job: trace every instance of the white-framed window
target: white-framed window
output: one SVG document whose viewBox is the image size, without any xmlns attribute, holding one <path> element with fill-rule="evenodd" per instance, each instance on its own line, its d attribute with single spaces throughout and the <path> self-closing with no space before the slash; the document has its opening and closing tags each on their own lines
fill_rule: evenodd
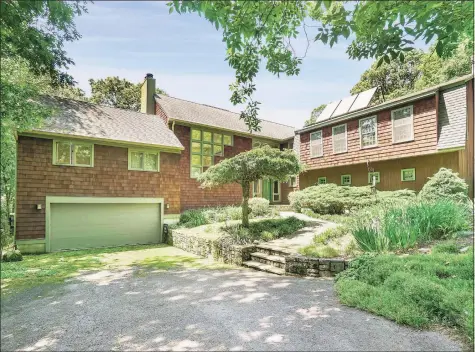
<svg viewBox="0 0 475 352">
<path fill-rule="evenodd" d="M 312 158 L 319 157 L 323 156 L 324 153 L 323 148 L 323 139 L 322 130 L 318 131 L 317 131 L 310 134 L 310 157 Z"/>
<path fill-rule="evenodd" d="M 345 186 L 346 185 L 351 185 L 351 175 L 347 174 L 349 175 L 341 175 L 341 185 Z"/>
<path fill-rule="evenodd" d="M 273 198 L 273 202 L 279 202 L 280 200 L 280 191 L 281 187 L 280 186 L 280 182 L 278 181 L 274 181 L 272 182 Z"/>
<path fill-rule="evenodd" d="M 359 120 L 360 142 L 360 147 L 363 148 L 373 147 L 377 145 L 377 116 L 373 116 L 365 118 Z"/>
<path fill-rule="evenodd" d="M 297 176 L 290 176 L 288 181 L 289 187 L 293 188 L 297 187 Z"/>
<path fill-rule="evenodd" d="M 253 197 L 262 197 L 262 180 L 258 180 L 253 182 Z"/>
<path fill-rule="evenodd" d="M 408 141 L 412 141 L 414 139 L 413 112 L 413 105 L 401 108 L 391 111 L 392 129 L 392 143 L 399 143 Z"/>
<path fill-rule="evenodd" d="M 344 124 L 332 127 L 332 135 L 333 153 L 335 154 L 347 152 L 347 125 L 345 124 Z"/>
<path fill-rule="evenodd" d="M 368 184 L 373 184 L 373 176 L 375 179 L 376 183 L 380 183 L 380 172 L 368 172 Z"/>
<path fill-rule="evenodd" d="M 195 178 L 208 168 L 214 164 L 214 156 L 224 156 L 224 146 L 233 146 L 233 136 L 216 132 L 192 128 L 191 131 L 191 177 Z"/>
<path fill-rule="evenodd" d="M 73 141 L 69 141 L 53 140 L 53 164 L 56 165 L 79 166 L 84 167 L 93 167 L 94 163 L 94 144 L 90 143 L 79 142 Z"/>
<path fill-rule="evenodd" d="M 402 169 L 401 172 L 401 181 L 405 182 L 408 181 L 415 181 L 416 179 L 416 173 L 415 168 L 411 168 L 407 169 Z"/>
<path fill-rule="evenodd" d="M 133 149 L 129 149 L 128 154 L 128 170 L 143 171 L 160 172 L 160 154 L 158 151 L 148 150 Z"/>
<path fill-rule="evenodd" d="M 325 177 L 318 177 L 317 183 L 318 185 L 327 184 L 327 178 Z"/>
</svg>

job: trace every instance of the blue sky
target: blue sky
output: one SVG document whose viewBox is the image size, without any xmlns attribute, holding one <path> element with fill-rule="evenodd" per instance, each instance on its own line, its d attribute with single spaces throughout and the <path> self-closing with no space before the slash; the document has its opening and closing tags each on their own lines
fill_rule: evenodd
<svg viewBox="0 0 475 352">
<path fill-rule="evenodd" d="M 157 85 L 168 92 L 171 96 L 216 106 L 238 112 L 240 108 L 229 103 L 230 92 L 228 86 L 234 79 L 234 73 L 225 60 L 225 45 L 220 32 L 204 19 L 195 14 L 169 14 L 166 2 L 98 2 L 88 4 L 89 12 L 77 18 L 76 25 L 82 36 L 80 40 L 66 45 L 66 50 L 77 65 L 70 67 L 70 72 L 83 90 L 90 92 L 88 78 L 102 78 L 114 75 L 135 82 L 141 81 L 146 73 L 152 73 L 157 80 Z M 342 42 L 331 48 L 313 42 L 302 65 L 299 76 L 278 78 L 262 70 L 258 77 L 256 99 L 262 103 L 259 117 L 265 119 L 298 127 L 302 126 L 314 107 L 349 95 L 349 91 L 372 61 L 368 60 L 350 60 L 345 52 L 347 43 Z M 298 56 L 305 53 L 306 41 L 303 35 L 292 42 Z"/>
</svg>

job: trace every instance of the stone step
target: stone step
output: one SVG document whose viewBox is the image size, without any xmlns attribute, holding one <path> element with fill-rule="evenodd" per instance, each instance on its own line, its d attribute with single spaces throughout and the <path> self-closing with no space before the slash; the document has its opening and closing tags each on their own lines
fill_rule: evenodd
<svg viewBox="0 0 475 352">
<path fill-rule="evenodd" d="M 251 260 L 270 265 L 280 268 L 285 268 L 285 258 L 281 256 L 271 255 L 266 254 L 261 252 L 253 252 L 255 253 L 251 253 Z"/>
<path fill-rule="evenodd" d="M 256 251 L 259 252 L 269 255 L 276 256 L 280 256 L 284 257 L 289 255 L 293 253 L 283 248 L 266 244 L 260 244 L 256 246 Z"/>
<path fill-rule="evenodd" d="M 243 266 L 244 266 L 258 270 L 275 274 L 280 275 L 284 275 L 285 273 L 285 269 L 266 264 L 250 260 L 252 261 L 249 261 L 243 262 Z"/>
</svg>

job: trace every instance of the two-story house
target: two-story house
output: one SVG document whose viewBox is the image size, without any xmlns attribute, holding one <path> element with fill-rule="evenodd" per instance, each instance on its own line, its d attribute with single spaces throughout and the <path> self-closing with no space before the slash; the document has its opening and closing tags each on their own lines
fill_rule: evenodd
<svg viewBox="0 0 475 352">
<path fill-rule="evenodd" d="M 360 109 L 340 114 L 334 114 L 330 117 L 295 132 L 300 136 L 300 160 L 308 166 L 308 171 L 299 176 L 299 185 L 301 189 L 312 185 L 329 183 L 359 186 L 375 183 L 378 190 L 410 189 L 419 191 L 427 180 L 442 167 L 449 168 L 459 173 L 470 186 L 470 194 L 473 199 L 473 174 L 474 156 L 473 152 L 474 126 L 474 108 L 473 75 L 468 75 L 437 86 L 373 106 Z M 338 112 L 337 104 L 331 108 Z"/>
<path fill-rule="evenodd" d="M 19 134 L 17 142 L 17 172 L 16 245 L 24 252 L 39 252 L 140 243 L 158 243 L 163 241 L 162 231 L 164 223 L 176 221 L 183 210 L 201 207 L 240 204 L 243 193 L 239 185 L 234 184 L 212 189 L 202 189 L 195 177 L 224 158 L 228 158 L 259 145 L 266 144 L 280 148 L 293 148 L 295 135 L 293 127 L 262 120 L 261 131 L 251 134 L 237 113 L 180 99 L 155 94 L 155 79 L 148 73 L 142 86 L 141 113 L 66 99 L 49 97 L 44 99 L 55 109 L 54 115 L 39 128 Z M 296 186 L 296 177 L 285 183 L 263 180 L 253 185 L 253 195 L 267 198 L 272 203 L 285 203 L 289 192 Z"/>
</svg>

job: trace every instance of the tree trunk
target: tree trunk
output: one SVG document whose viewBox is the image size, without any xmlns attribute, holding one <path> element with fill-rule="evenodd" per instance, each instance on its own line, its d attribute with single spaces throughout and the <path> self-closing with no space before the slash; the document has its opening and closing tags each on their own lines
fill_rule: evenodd
<svg viewBox="0 0 475 352">
<path fill-rule="evenodd" d="M 249 206 L 250 186 L 250 184 L 246 182 L 247 183 L 242 183 L 243 198 L 242 205 L 242 226 L 246 228 L 250 227 L 249 226 L 249 212 L 250 214 Z"/>
</svg>

